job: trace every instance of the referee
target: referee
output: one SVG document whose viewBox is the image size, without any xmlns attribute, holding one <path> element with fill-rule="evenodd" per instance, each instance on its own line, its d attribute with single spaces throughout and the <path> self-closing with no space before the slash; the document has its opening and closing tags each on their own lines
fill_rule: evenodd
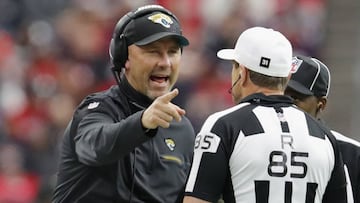
<svg viewBox="0 0 360 203">
<path fill-rule="evenodd" d="M 325 110 L 328 99 L 329 89 L 330 91 L 331 75 L 327 66 L 318 59 L 301 55 L 293 56 L 292 74 L 290 80 L 284 94 L 291 96 L 294 100 L 294 103 L 300 108 L 307 112 L 315 118 L 321 121 L 321 113 Z M 336 131 L 332 131 L 338 143 L 342 155 L 346 170 L 348 185 L 348 203 L 356 202 L 354 203 L 360 203 L 360 142 L 345 136 Z"/>
<path fill-rule="evenodd" d="M 297 108 L 292 102 L 291 98 L 283 95 L 291 68 L 292 54 L 292 48 L 290 43 L 280 32 L 260 27 L 254 27 L 246 30 L 239 36 L 235 48 L 218 51 L 218 57 L 224 59 L 232 61 L 232 86 L 230 90 L 236 106 L 210 115 L 206 120 L 196 138 L 195 149 L 191 171 L 186 185 L 184 203 L 206 202 L 216 202 L 221 196 L 225 202 L 250 203 L 341 203 L 346 202 L 346 182 L 342 159 L 334 138 L 331 132 L 310 116 Z"/>
</svg>

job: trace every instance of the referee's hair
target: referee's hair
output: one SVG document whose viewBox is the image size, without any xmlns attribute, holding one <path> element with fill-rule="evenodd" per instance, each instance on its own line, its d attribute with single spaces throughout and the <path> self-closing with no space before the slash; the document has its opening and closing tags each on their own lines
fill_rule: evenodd
<svg viewBox="0 0 360 203">
<path fill-rule="evenodd" d="M 249 76 L 251 81 L 256 85 L 262 87 L 266 87 L 273 90 L 279 90 L 284 91 L 287 85 L 288 81 L 288 77 L 277 77 L 269 76 L 255 72 L 249 69 L 247 69 L 249 72 Z"/>
</svg>

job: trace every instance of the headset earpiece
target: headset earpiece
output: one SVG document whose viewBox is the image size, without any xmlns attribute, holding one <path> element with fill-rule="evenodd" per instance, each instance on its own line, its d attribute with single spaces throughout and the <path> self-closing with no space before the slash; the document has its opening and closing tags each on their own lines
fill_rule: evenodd
<svg viewBox="0 0 360 203">
<path fill-rule="evenodd" d="M 129 12 L 120 19 L 117 23 L 114 30 L 112 38 L 110 42 L 109 51 L 110 58 L 115 70 L 121 70 L 127 58 L 127 47 L 126 40 L 124 34 L 123 34 L 128 24 L 133 18 L 133 13 Z"/>
</svg>

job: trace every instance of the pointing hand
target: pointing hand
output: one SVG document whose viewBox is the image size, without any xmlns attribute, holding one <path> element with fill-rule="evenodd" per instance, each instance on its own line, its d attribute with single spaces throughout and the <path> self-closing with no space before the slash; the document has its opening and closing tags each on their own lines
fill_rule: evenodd
<svg viewBox="0 0 360 203">
<path fill-rule="evenodd" d="M 170 92 L 155 99 L 153 102 L 144 112 L 141 119 L 143 127 L 149 129 L 154 129 L 158 127 L 159 126 L 164 128 L 168 128 L 169 127 L 172 120 L 174 119 L 177 121 L 181 121 L 181 116 L 185 115 L 185 110 L 176 105 L 172 103 L 171 104 L 171 100 L 175 98 L 179 93 L 178 89 L 175 89 Z"/>
</svg>

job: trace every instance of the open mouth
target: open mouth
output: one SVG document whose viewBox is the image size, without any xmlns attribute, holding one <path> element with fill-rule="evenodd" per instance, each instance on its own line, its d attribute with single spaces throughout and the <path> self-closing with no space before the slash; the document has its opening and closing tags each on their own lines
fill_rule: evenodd
<svg viewBox="0 0 360 203">
<path fill-rule="evenodd" d="M 150 76 L 150 80 L 155 82 L 160 83 L 166 82 L 170 79 L 169 78 L 168 76 Z"/>
</svg>

